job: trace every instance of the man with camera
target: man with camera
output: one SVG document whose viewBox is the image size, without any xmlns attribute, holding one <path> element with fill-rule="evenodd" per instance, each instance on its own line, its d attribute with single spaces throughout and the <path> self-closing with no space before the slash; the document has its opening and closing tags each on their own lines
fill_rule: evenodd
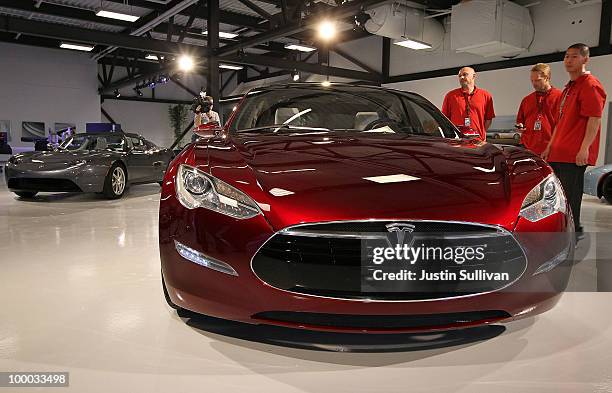
<svg viewBox="0 0 612 393">
<path fill-rule="evenodd" d="M 212 110 L 213 104 L 213 97 L 209 96 L 206 96 L 204 92 L 200 92 L 200 94 L 194 101 L 192 105 L 192 110 L 195 114 L 194 121 L 194 125 L 195 127 L 212 122 L 216 122 L 220 125 L 220 118 L 218 113 Z"/>
</svg>

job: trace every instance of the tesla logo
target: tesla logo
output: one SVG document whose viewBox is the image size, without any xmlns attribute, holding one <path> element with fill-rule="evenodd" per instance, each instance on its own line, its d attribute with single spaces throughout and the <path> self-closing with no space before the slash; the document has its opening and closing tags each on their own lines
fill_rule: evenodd
<svg viewBox="0 0 612 393">
<path fill-rule="evenodd" d="M 391 224 L 387 224 L 386 228 L 390 234 L 395 234 L 397 240 L 396 244 L 402 247 L 406 246 L 411 247 L 415 240 L 413 234 L 415 226 L 411 224 L 399 223 L 393 223 Z M 388 236 L 387 241 L 390 247 L 392 247 L 390 236 Z"/>
</svg>

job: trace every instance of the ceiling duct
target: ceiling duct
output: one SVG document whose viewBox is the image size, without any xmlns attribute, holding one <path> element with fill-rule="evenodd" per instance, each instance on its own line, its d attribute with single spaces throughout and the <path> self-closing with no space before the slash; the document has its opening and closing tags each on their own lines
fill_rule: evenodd
<svg viewBox="0 0 612 393">
<path fill-rule="evenodd" d="M 387 4 L 365 11 L 371 17 L 365 23 L 364 27 L 369 33 L 390 38 L 399 41 L 407 39 L 412 39 L 429 44 L 431 47 L 436 48 L 440 46 L 444 38 L 444 29 L 440 22 L 432 18 L 425 18 L 425 14 L 423 10 L 410 7 L 401 3 L 396 2 Z"/>
<path fill-rule="evenodd" d="M 527 49 L 534 38 L 533 22 L 527 8 L 506 0 L 474 0 L 470 1 L 464 1 L 452 7 L 451 18 L 451 48 L 457 51 L 480 55 L 485 57 L 516 54 Z"/>
</svg>

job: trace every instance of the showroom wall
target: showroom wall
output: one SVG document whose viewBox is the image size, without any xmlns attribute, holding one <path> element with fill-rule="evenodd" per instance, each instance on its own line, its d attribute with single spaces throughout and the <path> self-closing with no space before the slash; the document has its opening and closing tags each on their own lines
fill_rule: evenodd
<svg viewBox="0 0 612 393">
<path fill-rule="evenodd" d="M 0 43 L 0 121 L 10 121 L 11 133 L 10 145 L 14 147 L 33 147 L 32 143 L 21 142 L 22 130 L 22 122 L 43 122 L 46 135 L 55 127 L 55 123 L 74 123 L 79 131 L 84 131 L 86 122 L 100 122 L 100 102 L 97 90 L 96 62 L 90 59 L 88 54 L 56 49 L 39 48 L 23 45 Z"/>
</svg>

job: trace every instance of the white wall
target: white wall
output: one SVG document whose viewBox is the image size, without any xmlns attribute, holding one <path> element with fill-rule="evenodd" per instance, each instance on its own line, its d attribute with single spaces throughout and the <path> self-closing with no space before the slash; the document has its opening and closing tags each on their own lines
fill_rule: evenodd
<svg viewBox="0 0 612 393">
<path fill-rule="evenodd" d="M 174 140 L 174 135 L 169 123 L 168 110 L 169 104 L 113 100 L 105 100 L 102 107 L 117 123 L 121 124 L 122 129 L 126 132 L 132 132 L 137 133 L 152 141 L 160 146 L 167 147 L 171 145 Z M 107 121 L 105 117 L 103 121 Z"/>
<path fill-rule="evenodd" d="M 530 66 L 514 68 L 477 73 L 477 85 L 489 91 L 493 96 L 496 115 L 501 116 L 516 115 L 518 108 L 523 97 L 532 92 L 532 87 L 530 81 Z M 390 84 L 384 86 L 401 90 L 415 92 L 424 96 L 440 108 L 445 94 L 450 90 L 459 87 L 456 75 L 445 77 Z M 608 94 L 608 102 L 612 101 L 612 55 L 592 57 L 588 68 L 600 80 Z M 562 62 L 551 63 L 553 85 L 562 89 L 569 79 L 564 69 Z M 609 103 L 605 107 L 602 123 L 602 135 L 600 145 L 600 152 L 598 164 L 603 163 L 607 131 Z"/>
<path fill-rule="evenodd" d="M 78 131 L 84 131 L 86 122 L 100 122 L 100 101 L 97 91 L 97 81 L 96 62 L 90 59 L 88 54 L 57 49 L 40 48 L 22 45 L 0 43 L 0 120 L 11 120 L 11 138 L 10 145 L 14 147 L 24 146 L 33 147 L 32 143 L 20 142 L 22 121 L 44 122 L 47 135 L 49 128 L 54 129 L 54 122 L 76 123 Z"/>
</svg>

